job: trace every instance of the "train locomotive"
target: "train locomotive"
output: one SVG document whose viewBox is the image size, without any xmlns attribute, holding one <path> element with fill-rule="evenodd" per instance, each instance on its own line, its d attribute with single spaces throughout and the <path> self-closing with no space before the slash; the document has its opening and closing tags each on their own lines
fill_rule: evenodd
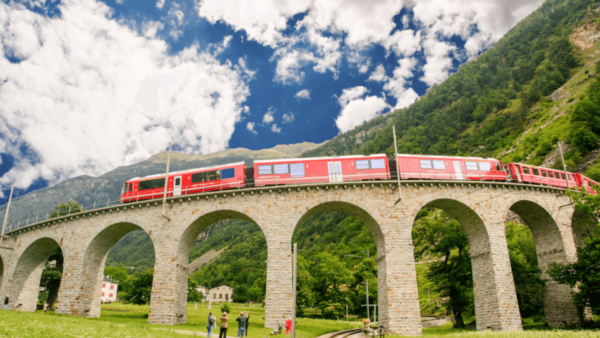
<svg viewBox="0 0 600 338">
<path fill-rule="evenodd" d="M 395 159 L 390 159 L 384 154 L 362 155 L 307 158 L 290 158 L 254 161 L 250 167 L 243 162 L 173 172 L 169 173 L 166 191 L 168 197 L 201 193 L 205 192 L 253 187 L 335 182 L 346 182 L 380 180 L 389 180 L 396 177 L 397 171 L 401 180 L 447 180 L 498 181 L 551 186 L 576 189 L 595 194 L 598 183 L 578 173 L 572 173 L 559 170 L 518 163 L 503 163 L 497 159 L 489 158 L 429 155 L 416 155 L 398 154 Z M 165 195 L 165 173 L 133 178 L 124 183 L 119 201 L 125 203 L 161 198 Z"/>
</svg>

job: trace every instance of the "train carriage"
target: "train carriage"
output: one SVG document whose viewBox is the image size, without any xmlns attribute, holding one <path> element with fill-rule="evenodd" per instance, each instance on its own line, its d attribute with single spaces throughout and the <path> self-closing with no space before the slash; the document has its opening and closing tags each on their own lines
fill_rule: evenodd
<svg viewBox="0 0 600 338">
<path fill-rule="evenodd" d="M 547 185 L 565 188 L 567 188 L 567 177 L 569 187 L 573 188 L 577 188 L 578 184 L 574 174 L 570 173 L 565 174 L 563 170 L 558 170 L 518 163 L 509 163 L 505 165 L 506 170 L 509 174 L 510 179 L 514 182 L 523 183 Z"/>
<path fill-rule="evenodd" d="M 245 166 L 244 162 L 238 162 L 224 165 L 186 170 L 169 173 L 169 180 L 167 190 L 167 197 L 220 190 L 245 187 Z M 162 198 L 164 194 L 165 174 L 157 174 L 128 180 L 123 186 L 120 201 L 124 203 L 157 198 Z"/>
<path fill-rule="evenodd" d="M 399 154 L 397 158 L 401 179 L 441 179 L 464 180 L 480 180 L 503 181 L 507 181 L 507 175 L 502 168 L 502 162 L 492 158 L 466 157 L 450 156 L 424 155 L 413 155 Z"/>
<path fill-rule="evenodd" d="M 364 156 L 360 155 L 352 156 L 325 157 L 315 158 L 302 158 L 267 160 L 254 161 L 254 177 L 256 186 L 278 185 L 285 184 L 298 184 L 318 182 L 338 182 L 368 180 L 375 180 L 390 179 L 390 174 L 387 156 L 383 154 Z"/>
<path fill-rule="evenodd" d="M 575 172 L 574 176 L 578 186 L 582 191 L 586 191 L 589 193 L 596 195 L 597 191 L 595 190 L 595 186 L 598 186 L 599 183 L 595 181 L 590 179 L 585 176 Z"/>
</svg>

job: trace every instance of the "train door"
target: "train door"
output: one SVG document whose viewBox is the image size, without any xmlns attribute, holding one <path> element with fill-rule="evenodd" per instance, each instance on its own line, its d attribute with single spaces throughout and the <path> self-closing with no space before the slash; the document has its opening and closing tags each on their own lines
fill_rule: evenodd
<svg viewBox="0 0 600 338">
<path fill-rule="evenodd" d="M 328 162 L 328 164 L 329 182 L 342 182 L 343 180 L 342 172 L 341 167 L 341 162 L 339 161 Z"/>
<path fill-rule="evenodd" d="M 177 196 L 181 195 L 181 188 L 182 176 L 176 176 L 175 178 L 174 176 L 173 196 Z"/>
<path fill-rule="evenodd" d="M 460 161 L 453 161 L 454 171 L 455 169 L 455 175 L 456 179 L 462 180 L 463 178 L 462 170 Z"/>
</svg>

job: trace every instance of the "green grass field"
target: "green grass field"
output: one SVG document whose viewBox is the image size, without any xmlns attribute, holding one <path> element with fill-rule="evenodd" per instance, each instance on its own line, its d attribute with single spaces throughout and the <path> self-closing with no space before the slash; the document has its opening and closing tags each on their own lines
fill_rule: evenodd
<svg viewBox="0 0 600 338">
<path fill-rule="evenodd" d="M 148 306 L 143 306 L 112 304 L 106 304 L 102 306 L 101 318 L 89 319 L 39 312 L 29 313 L 10 311 L 0 311 L 0 338 L 33 337 L 79 337 L 102 338 L 115 337 L 124 338 L 133 337 L 137 338 L 148 337 L 182 337 L 191 336 L 175 332 L 175 330 L 206 332 L 206 319 L 209 311 L 215 313 L 220 312 L 218 305 L 209 310 L 200 306 L 195 310 L 193 305 L 188 306 L 188 323 L 174 326 L 162 325 L 147 325 Z M 423 334 L 428 337 L 449 336 L 454 338 L 481 337 L 507 338 L 512 337 L 537 338 L 547 337 L 574 338 L 600 337 L 600 331 L 592 331 L 548 330 L 543 327 L 535 326 L 525 327 L 526 331 L 501 333 L 495 332 L 477 332 L 466 330 L 456 330 L 451 328 L 451 323 L 439 328 L 424 329 Z M 352 328 L 360 327 L 360 323 L 339 321 L 298 318 L 297 337 L 301 338 L 316 337 L 326 333 Z M 237 324 L 234 319 L 242 311 L 248 311 L 250 315 L 249 337 L 269 337 L 270 329 L 264 328 L 264 308 L 230 305 L 231 309 L 229 336 L 235 337 L 237 333 Z"/>
</svg>

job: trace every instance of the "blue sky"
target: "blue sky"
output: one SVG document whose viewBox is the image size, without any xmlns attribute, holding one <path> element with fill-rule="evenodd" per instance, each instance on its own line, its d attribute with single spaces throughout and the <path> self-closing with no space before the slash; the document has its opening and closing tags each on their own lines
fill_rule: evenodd
<svg viewBox="0 0 600 338">
<path fill-rule="evenodd" d="M 11 184 L 16 184 L 17 196 L 80 175 L 100 175 L 119 166 L 139 162 L 166 148 L 171 140 L 175 149 L 190 153 L 209 153 L 235 147 L 258 149 L 300 142 L 323 142 L 374 117 L 408 105 L 424 94 L 431 85 L 442 82 L 462 64 L 490 47 L 517 22 L 540 5 L 542 0 L 403 0 L 352 1 L 332 0 L 305 0 L 287 1 L 265 0 L 117 0 L 25 0 L 0 2 L 0 40 L 3 52 L 0 59 L 0 202 L 5 204 Z"/>
</svg>

